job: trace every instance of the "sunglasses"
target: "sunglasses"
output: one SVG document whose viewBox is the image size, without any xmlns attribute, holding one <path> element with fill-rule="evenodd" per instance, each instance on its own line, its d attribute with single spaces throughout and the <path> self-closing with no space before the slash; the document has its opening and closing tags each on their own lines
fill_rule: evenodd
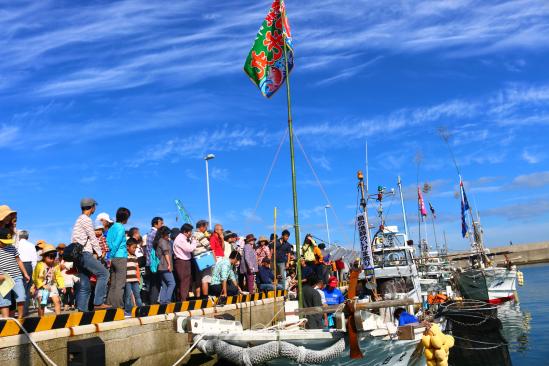
<svg viewBox="0 0 549 366">
<path fill-rule="evenodd" d="M 56 253 L 52 253 L 45 256 L 50 259 L 55 259 L 57 255 Z"/>
</svg>

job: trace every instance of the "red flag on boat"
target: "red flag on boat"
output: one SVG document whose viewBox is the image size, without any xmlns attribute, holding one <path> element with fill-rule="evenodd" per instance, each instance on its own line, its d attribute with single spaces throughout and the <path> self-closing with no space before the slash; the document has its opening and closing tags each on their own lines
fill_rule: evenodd
<svg viewBox="0 0 549 366">
<path fill-rule="evenodd" d="M 421 215 L 425 217 L 427 216 L 427 213 L 422 195 L 420 188 L 418 186 L 418 204 Z"/>
</svg>

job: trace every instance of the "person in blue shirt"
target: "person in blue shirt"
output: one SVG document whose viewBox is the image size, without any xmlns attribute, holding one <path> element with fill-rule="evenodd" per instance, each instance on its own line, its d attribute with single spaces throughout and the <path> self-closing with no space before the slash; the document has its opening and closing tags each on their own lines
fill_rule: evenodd
<svg viewBox="0 0 549 366">
<path fill-rule="evenodd" d="M 336 305 L 341 304 L 345 302 L 345 298 L 342 293 L 337 286 L 338 286 L 338 279 L 334 276 L 329 277 L 328 285 L 324 289 L 325 296 L 327 305 Z"/>
<path fill-rule="evenodd" d="M 329 278 L 328 284 L 323 290 L 325 297 L 327 305 L 337 305 L 341 304 L 345 302 L 345 298 L 342 293 L 338 286 L 338 280 L 334 275 Z M 335 326 L 334 314 L 328 314 L 328 326 L 331 327 Z"/>
<path fill-rule="evenodd" d="M 395 309 L 394 314 L 393 314 L 395 319 L 398 320 L 399 326 L 407 325 L 408 324 L 419 323 L 419 320 L 414 316 L 410 314 L 403 308 L 399 308 Z"/>
<path fill-rule="evenodd" d="M 274 286 L 273 282 L 274 280 L 274 276 L 273 272 L 270 267 L 271 262 L 269 258 L 263 258 L 261 265 L 258 272 L 259 288 L 262 291 L 274 291 Z M 281 284 L 277 284 L 277 289 L 282 290 L 283 288 Z"/>
</svg>

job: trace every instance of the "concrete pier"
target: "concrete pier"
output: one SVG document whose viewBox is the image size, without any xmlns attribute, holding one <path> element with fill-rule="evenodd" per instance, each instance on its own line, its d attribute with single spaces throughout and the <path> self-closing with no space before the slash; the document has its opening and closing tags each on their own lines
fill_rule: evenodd
<svg viewBox="0 0 549 366">
<path fill-rule="evenodd" d="M 128 319 L 97 324 L 92 324 L 67 328 L 31 333 L 31 337 L 35 340 L 40 348 L 58 365 L 67 365 L 67 342 L 94 337 L 100 337 L 105 344 L 106 365 L 124 365 L 171 365 L 185 353 L 190 346 L 188 336 L 176 332 L 176 316 L 203 315 L 209 317 L 222 314 L 229 314 L 242 322 L 245 328 L 259 324 L 269 324 L 274 315 L 274 297 L 266 299 L 246 302 L 218 307 L 167 314 Z M 47 365 L 38 353 L 30 343 L 25 335 L 0 337 L 0 366 L 38 366 Z M 180 363 L 189 365 L 216 364 L 216 359 L 196 354 Z M 277 311 L 283 307 L 284 298 L 280 296 L 277 300 Z"/>
<path fill-rule="evenodd" d="M 549 263 L 549 241 L 524 244 L 516 244 L 504 246 L 490 247 L 488 248 L 490 253 L 511 252 L 508 255 L 509 259 L 516 265 L 522 265 L 542 263 Z M 505 260 L 504 255 L 495 255 L 495 262 L 499 265 L 503 265 Z M 469 255 L 469 251 L 462 251 L 464 252 L 450 253 L 452 256 Z M 458 265 L 462 266 L 467 264 L 466 260 L 453 261 Z"/>
</svg>

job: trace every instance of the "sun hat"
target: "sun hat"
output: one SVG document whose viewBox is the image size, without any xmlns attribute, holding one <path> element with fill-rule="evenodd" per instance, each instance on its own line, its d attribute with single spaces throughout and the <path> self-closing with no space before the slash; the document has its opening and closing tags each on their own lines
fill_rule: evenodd
<svg viewBox="0 0 549 366">
<path fill-rule="evenodd" d="M 0 221 L 2 221 L 11 214 L 16 213 L 16 211 L 12 210 L 9 206 L 5 205 L 1 205 L 0 208 Z"/>
<path fill-rule="evenodd" d="M 268 243 L 269 241 L 267 237 L 265 236 L 260 236 L 258 240 L 256 241 L 259 243 L 265 242 Z"/>
<path fill-rule="evenodd" d="M 113 221 L 110 217 L 108 213 L 102 212 L 97 215 L 96 220 L 104 220 L 110 223 L 113 223 Z"/>
<path fill-rule="evenodd" d="M 248 243 L 248 242 L 256 240 L 255 236 L 252 234 L 248 234 L 245 238 L 245 242 Z"/>
<path fill-rule="evenodd" d="M 53 245 L 49 244 L 44 244 L 43 248 L 42 249 L 42 255 L 43 257 L 47 255 L 48 253 L 53 252 L 57 252 L 56 248 Z"/>
<path fill-rule="evenodd" d="M 2 242 L 4 244 L 13 244 L 14 242 L 14 237 L 10 229 L 6 227 L 2 228 L 0 228 L 0 242 Z"/>
<path fill-rule="evenodd" d="M 41 249 L 45 248 L 44 247 L 47 243 L 43 240 L 37 240 L 37 243 L 36 241 L 35 247 L 37 247 Z"/>
<path fill-rule="evenodd" d="M 96 199 L 90 198 L 82 198 L 80 202 L 80 206 L 81 208 L 88 207 L 96 206 L 99 204 L 94 200 Z"/>
</svg>

